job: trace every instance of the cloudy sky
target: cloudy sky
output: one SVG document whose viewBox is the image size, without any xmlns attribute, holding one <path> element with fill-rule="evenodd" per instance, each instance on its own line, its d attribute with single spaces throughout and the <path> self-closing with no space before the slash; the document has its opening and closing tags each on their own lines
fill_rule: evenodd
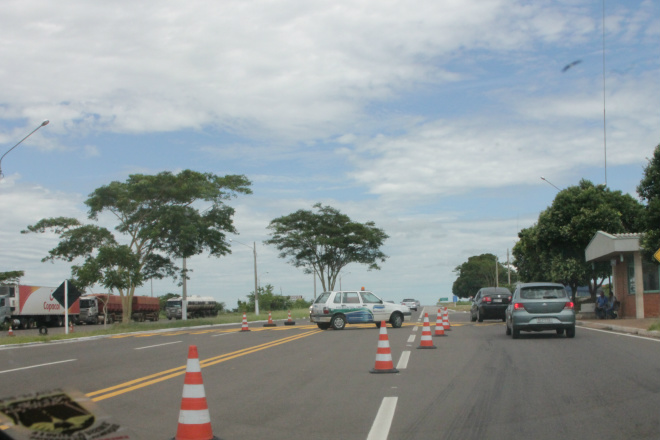
<svg viewBox="0 0 660 440">
<path fill-rule="evenodd" d="M 427 305 L 450 295 L 456 267 L 473 255 L 490 252 L 505 261 L 520 229 L 532 225 L 561 188 L 576 184 L 584 178 L 634 195 L 648 157 L 660 140 L 660 3 L 652 0 L 599 0 L 322 0 L 128 1 L 60 0 L 3 0 L 0 10 L 0 144 L 4 153 L 46 119 L 51 121 L 3 158 L 0 185 L 0 270 L 25 270 L 24 284 L 56 286 L 69 274 L 69 264 L 39 262 L 57 242 L 52 235 L 20 235 L 20 230 L 42 218 L 56 216 L 87 217 L 83 202 L 93 189 L 133 174 L 189 169 L 220 174 L 245 174 L 253 183 L 254 194 L 233 200 L 238 235 L 231 255 L 217 260 L 204 255 L 189 259 L 188 294 L 210 295 L 232 307 L 254 288 L 251 244 L 257 243 L 259 283 L 274 285 L 278 293 L 313 297 L 314 280 L 277 257 L 276 250 L 263 244 L 270 220 L 320 202 L 337 208 L 358 222 L 373 221 L 390 236 L 382 250 L 391 257 L 375 272 L 354 264 L 344 269 L 342 288 L 366 287 L 392 301 L 414 296 Z M 154 295 L 181 290 L 168 280 L 153 283 Z M 148 283 L 139 292 L 150 295 L 153 287 Z"/>
</svg>

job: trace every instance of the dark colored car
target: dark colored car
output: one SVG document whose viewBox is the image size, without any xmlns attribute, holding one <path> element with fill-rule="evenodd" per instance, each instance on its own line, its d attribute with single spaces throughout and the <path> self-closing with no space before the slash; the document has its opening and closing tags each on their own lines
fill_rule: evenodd
<svg viewBox="0 0 660 440">
<path fill-rule="evenodd" d="M 472 300 L 471 312 L 471 321 L 483 322 L 484 319 L 500 319 L 505 322 L 505 311 L 511 300 L 512 294 L 507 288 L 501 287 L 485 287 L 480 289 L 476 295 Z"/>
</svg>

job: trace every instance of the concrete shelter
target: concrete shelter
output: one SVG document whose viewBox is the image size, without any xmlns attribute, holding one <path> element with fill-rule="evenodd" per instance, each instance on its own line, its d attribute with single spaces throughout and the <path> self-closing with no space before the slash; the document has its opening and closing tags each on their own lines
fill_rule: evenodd
<svg viewBox="0 0 660 440">
<path fill-rule="evenodd" d="M 586 262 L 609 261 L 612 267 L 612 285 L 614 294 L 621 304 L 620 317 L 643 319 L 651 317 L 660 317 L 660 265 L 654 262 L 644 260 L 640 243 L 641 233 L 610 234 L 599 230 L 591 240 L 585 251 Z"/>
</svg>

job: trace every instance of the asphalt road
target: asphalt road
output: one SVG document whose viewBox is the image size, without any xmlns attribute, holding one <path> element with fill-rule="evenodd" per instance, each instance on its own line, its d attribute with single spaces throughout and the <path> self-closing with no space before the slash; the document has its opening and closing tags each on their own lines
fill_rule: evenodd
<svg viewBox="0 0 660 440">
<path fill-rule="evenodd" d="M 503 322 L 469 323 L 468 313 L 451 313 L 452 330 L 444 337 L 432 338 L 437 349 L 418 350 L 423 326 L 417 325 L 419 313 L 413 313 L 413 320 L 400 329 L 388 328 L 389 344 L 398 374 L 370 374 L 375 362 L 379 332 L 375 326 L 348 326 L 344 331 L 322 331 L 302 320 L 294 326 L 263 327 L 259 324 L 251 326 L 251 332 L 239 333 L 240 325 L 174 331 L 0 349 L 0 397 L 61 387 L 87 393 L 101 411 L 128 428 L 137 439 L 169 439 L 176 434 L 188 346 L 197 345 L 214 435 L 223 439 L 431 439 L 592 438 L 607 439 L 660 438 L 660 427 L 656 409 L 660 406 L 660 341 L 579 328 L 575 340 L 549 333 L 525 334 L 518 341 L 506 336 Z M 433 326 L 436 309 L 427 307 Z"/>
</svg>

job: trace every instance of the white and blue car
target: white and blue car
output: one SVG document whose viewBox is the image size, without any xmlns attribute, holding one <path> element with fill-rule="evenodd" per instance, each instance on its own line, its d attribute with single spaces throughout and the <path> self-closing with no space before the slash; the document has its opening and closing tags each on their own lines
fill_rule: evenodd
<svg viewBox="0 0 660 440">
<path fill-rule="evenodd" d="M 362 290 L 360 291 L 332 291 L 322 293 L 310 307 L 310 321 L 315 322 L 320 329 L 325 330 L 331 328 L 338 330 L 344 329 L 347 324 L 356 324 L 373 323 L 379 328 L 383 320 L 389 322 L 393 328 L 400 328 L 405 320 L 410 320 L 411 312 L 408 307 L 384 301 L 373 293 L 369 291 Z"/>
</svg>

